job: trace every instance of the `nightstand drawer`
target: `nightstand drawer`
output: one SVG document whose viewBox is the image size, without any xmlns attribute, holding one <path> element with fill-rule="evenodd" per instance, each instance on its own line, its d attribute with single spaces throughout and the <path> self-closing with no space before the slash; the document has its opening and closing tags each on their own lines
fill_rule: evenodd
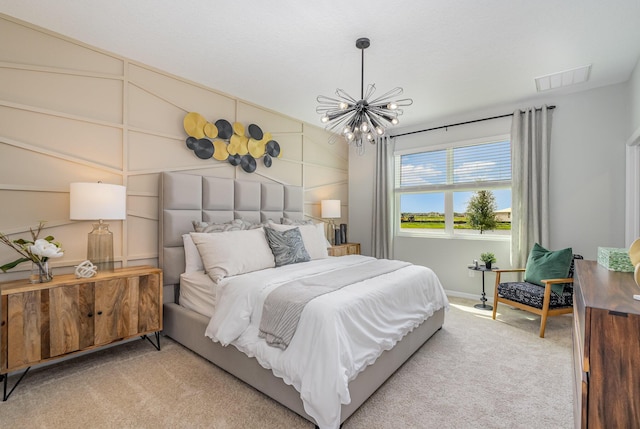
<svg viewBox="0 0 640 429">
<path fill-rule="evenodd" d="M 342 256 L 354 254 L 360 254 L 361 250 L 360 247 L 360 243 L 344 243 L 346 244 L 336 245 L 328 248 L 328 252 L 329 256 Z"/>
</svg>

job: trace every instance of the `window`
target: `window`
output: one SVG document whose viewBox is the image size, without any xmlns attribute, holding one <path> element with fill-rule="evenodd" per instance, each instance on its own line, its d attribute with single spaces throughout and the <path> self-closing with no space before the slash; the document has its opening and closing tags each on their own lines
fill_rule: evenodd
<svg viewBox="0 0 640 429">
<path fill-rule="evenodd" d="M 416 234 L 450 236 L 458 235 L 462 236 L 497 235 L 510 236 L 511 224 L 511 147 L 508 135 L 501 138 L 489 139 L 479 142 L 460 143 L 428 151 L 395 154 L 396 168 L 395 187 L 397 214 L 397 231 L 401 234 Z M 470 200 L 475 196 L 479 196 L 494 211 L 495 227 L 489 230 L 473 225 L 467 212 Z"/>
</svg>

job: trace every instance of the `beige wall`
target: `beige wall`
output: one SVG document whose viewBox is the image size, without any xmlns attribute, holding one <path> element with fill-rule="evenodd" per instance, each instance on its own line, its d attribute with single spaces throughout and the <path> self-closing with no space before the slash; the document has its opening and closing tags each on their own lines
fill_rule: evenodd
<svg viewBox="0 0 640 429">
<path fill-rule="evenodd" d="M 42 220 L 47 220 L 45 235 L 52 235 L 64 245 L 65 257 L 51 261 L 56 273 L 67 272 L 86 258 L 87 233 L 91 230 L 91 222 L 69 220 L 69 183 L 83 181 L 122 184 L 127 186 L 127 220 L 109 222 L 114 235 L 115 258 L 124 265 L 157 264 L 158 174 L 162 171 L 186 171 L 247 180 L 273 181 L 305 186 L 305 215 L 319 220 L 319 200 L 329 198 L 343 201 L 342 223 L 348 218 L 348 151 L 346 145 L 329 145 L 328 134 L 322 129 L 149 67 L 33 26 L 4 15 L 0 16 L 0 76 L 0 231 L 14 238 L 29 237 L 28 230 Z M 267 169 L 259 159 L 256 173 L 249 174 L 225 162 L 198 159 L 186 146 L 182 120 L 188 111 L 197 111 L 211 121 L 222 119 L 247 125 L 254 123 L 272 134 L 282 147 L 283 156 Z M 5 274 L 0 273 L 0 281 L 26 277 L 27 263 Z M 0 265 L 18 258 L 16 254 L 4 246 L 0 248 Z"/>
</svg>

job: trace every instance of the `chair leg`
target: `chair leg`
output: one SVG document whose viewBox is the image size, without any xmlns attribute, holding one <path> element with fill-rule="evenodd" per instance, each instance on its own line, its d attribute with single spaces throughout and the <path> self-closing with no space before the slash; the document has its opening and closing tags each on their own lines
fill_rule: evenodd
<svg viewBox="0 0 640 429">
<path fill-rule="evenodd" d="M 551 292 L 551 285 L 546 283 L 545 284 L 545 291 L 544 295 L 542 312 L 541 319 L 540 333 L 539 334 L 540 338 L 544 338 L 544 336 L 547 320 L 550 302 Z"/>
<path fill-rule="evenodd" d="M 547 318 L 547 314 L 548 313 L 544 312 L 541 317 L 541 323 L 540 330 L 539 334 L 540 338 L 544 338 L 545 329 L 546 327 Z"/>
</svg>

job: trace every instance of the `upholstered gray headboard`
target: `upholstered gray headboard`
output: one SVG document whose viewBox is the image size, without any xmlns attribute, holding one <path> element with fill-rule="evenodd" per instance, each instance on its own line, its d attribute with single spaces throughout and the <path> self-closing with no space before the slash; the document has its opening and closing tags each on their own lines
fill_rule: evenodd
<svg viewBox="0 0 640 429">
<path fill-rule="evenodd" d="M 182 235 L 193 230 L 192 221 L 197 220 L 208 222 L 222 223 L 237 219 L 242 219 L 254 223 L 264 222 L 270 219 L 278 223 L 282 217 L 298 220 L 303 219 L 303 187 L 291 186 L 272 182 L 244 181 L 183 173 L 165 172 L 160 175 L 159 198 L 159 265 L 163 270 L 164 285 L 179 285 L 179 277 L 185 268 L 185 259 Z"/>
</svg>

